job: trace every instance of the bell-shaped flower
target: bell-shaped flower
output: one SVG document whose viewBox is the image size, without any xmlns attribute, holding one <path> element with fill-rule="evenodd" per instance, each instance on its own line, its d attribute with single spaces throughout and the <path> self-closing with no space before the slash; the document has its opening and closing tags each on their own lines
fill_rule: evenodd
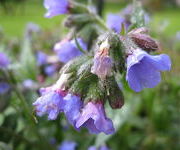
<svg viewBox="0 0 180 150">
<path fill-rule="evenodd" d="M 0 82 L 0 94 L 3 94 L 9 91 L 10 89 L 10 85 L 8 83 L 4 82 Z"/>
<path fill-rule="evenodd" d="M 49 18 L 62 14 L 67 14 L 68 12 L 69 5 L 70 5 L 68 0 L 44 0 L 44 5 L 47 10 L 47 14 L 46 12 L 45 17 Z"/>
<path fill-rule="evenodd" d="M 36 55 L 37 63 L 38 67 L 39 66 L 47 64 L 47 56 L 44 52 L 40 51 L 38 51 Z"/>
<path fill-rule="evenodd" d="M 116 32 L 116 33 L 120 33 L 122 29 L 122 25 L 124 25 L 125 29 L 127 30 L 130 24 L 127 20 L 118 14 L 108 14 L 107 17 L 107 23 L 106 23 L 108 27 L 109 28 Z"/>
<path fill-rule="evenodd" d="M 70 94 L 67 94 L 64 98 L 64 109 L 63 109 L 67 119 L 71 125 L 72 124 L 75 128 L 75 125 L 76 121 L 80 114 L 80 111 L 82 107 L 82 102 L 80 98 L 80 97 Z"/>
<path fill-rule="evenodd" d="M 40 91 L 41 97 L 40 97 L 32 104 L 35 106 L 35 110 L 38 116 L 41 116 L 47 114 L 49 120 L 55 120 L 60 112 L 62 112 L 64 108 L 64 99 L 63 101 L 64 95 L 65 97 L 67 93 L 65 91 L 61 90 L 59 82 L 56 83 L 56 84 L 50 87 L 45 88 L 41 88 Z"/>
<path fill-rule="evenodd" d="M 160 71 L 166 71 L 171 69 L 171 61 L 168 55 L 164 54 L 154 56 L 150 55 L 144 51 L 143 51 L 140 49 L 136 49 L 130 54 L 129 55 L 127 59 L 127 69 L 126 80 L 127 80 L 130 87 L 132 89 L 137 92 L 138 92 L 145 88 L 152 88 L 156 86 L 161 80 L 161 76 Z"/>
<path fill-rule="evenodd" d="M 4 53 L 0 52 L 0 68 L 5 68 L 10 64 L 10 60 L 9 59 Z"/>
<path fill-rule="evenodd" d="M 92 66 L 91 71 L 92 73 L 97 75 L 99 78 L 103 79 L 107 78 L 105 77 L 111 74 L 112 63 L 112 59 L 108 56 L 98 56 L 100 57 L 95 57 L 94 60 L 94 65 Z"/>
<path fill-rule="evenodd" d="M 38 116 L 42 116 L 46 114 L 48 115 L 48 119 L 51 120 L 55 120 L 57 117 L 59 113 L 63 111 L 63 107 L 64 103 L 63 98 L 63 93 L 60 92 L 62 91 L 57 91 L 51 90 L 48 92 L 45 93 L 47 94 L 44 94 L 36 100 L 33 104 L 35 106 L 35 110 Z"/>
<path fill-rule="evenodd" d="M 108 40 L 105 40 L 100 46 L 98 51 L 96 53 L 94 57 L 93 63 L 94 61 L 94 63 L 91 69 L 91 73 L 95 74 L 100 78 L 103 80 L 108 76 L 111 74 L 112 66 L 113 66 L 113 62 L 110 56 L 109 55 L 109 50 L 110 46 L 108 42 Z"/>
<path fill-rule="evenodd" d="M 75 150 L 77 146 L 77 145 L 78 144 L 73 141 L 66 141 L 62 142 L 62 143 L 58 148 L 58 150 Z"/>
<path fill-rule="evenodd" d="M 82 53 L 78 48 L 76 44 L 75 40 L 70 40 L 72 41 L 67 40 L 63 40 L 65 41 L 62 41 L 58 43 L 54 46 L 54 50 L 55 52 L 58 56 L 60 61 L 64 63 L 65 63 L 74 58 L 78 56 L 82 55 Z M 83 50 L 87 50 L 87 44 L 80 38 L 77 39 L 77 40 L 79 44 Z"/>
<path fill-rule="evenodd" d="M 97 134 L 101 132 L 104 132 L 106 134 L 113 134 L 115 131 L 112 121 L 108 118 L 106 116 L 103 104 L 100 102 L 95 103 L 93 102 L 88 102 L 84 107 L 80 115 L 76 121 L 76 127 L 78 128 L 82 127 L 86 127 L 89 131 L 89 132 L 93 134 Z"/>
</svg>

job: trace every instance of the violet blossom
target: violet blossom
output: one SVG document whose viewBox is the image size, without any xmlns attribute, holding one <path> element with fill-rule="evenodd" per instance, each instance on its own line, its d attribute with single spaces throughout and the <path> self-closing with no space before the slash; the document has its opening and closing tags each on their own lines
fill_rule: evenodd
<svg viewBox="0 0 180 150">
<path fill-rule="evenodd" d="M 126 80 L 127 80 L 130 87 L 132 89 L 137 92 L 138 92 L 145 88 L 152 88 L 156 86 L 161 80 L 161 76 L 160 71 L 166 71 L 171 69 L 171 61 L 168 55 L 163 54 L 154 56 L 150 55 L 144 51 L 143 51 L 140 49 L 136 49 L 128 56 L 127 61 L 127 69 Z"/>
<path fill-rule="evenodd" d="M 50 18 L 51 18 L 58 15 L 63 14 L 67 14 L 68 12 L 69 5 L 70 5 L 68 0 L 44 0 L 44 5 L 47 10 L 47 14 L 46 12 L 45 17 Z"/>
<path fill-rule="evenodd" d="M 97 134 L 101 132 L 104 132 L 106 134 L 113 134 L 115 131 L 112 121 L 108 118 L 106 116 L 103 104 L 100 102 L 88 102 L 84 107 L 80 115 L 76 121 L 76 127 L 78 128 L 82 127 L 86 127 L 89 131 L 89 132 L 93 134 Z"/>
<path fill-rule="evenodd" d="M 77 119 L 78 118 L 80 114 L 80 110 L 82 107 L 82 100 L 81 102 L 80 97 L 70 94 L 67 94 L 64 98 L 64 109 L 63 109 L 68 121 L 69 121 L 70 124 L 74 125 L 75 129 L 76 128 L 75 124 Z"/>
<path fill-rule="evenodd" d="M 77 146 L 77 143 L 73 141 L 63 141 L 62 143 L 58 148 L 58 150 L 75 150 Z"/>
<path fill-rule="evenodd" d="M 8 68 L 6 67 L 10 64 L 10 60 L 9 59 L 4 53 L 0 52 L 0 68 Z"/>
<path fill-rule="evenodd" d="M 64 63 L 65 63 L 74 58 L 78 56 L 82 55 L 82 53 L 78 48 L 76 44 L 75 40 L 68 40 L 66 41 L 62 41 L 58 43 L 54 46 L 54 50 L 55 52 L 58 56 L 60 61 Z M 87 50 L 87 45 L 81 38 L 77 38 L 77 40 L 79 44 L 83 50 Z"/>
<path fill-rule="evenodd" d="M 116 33 L 120 33 L 122 28 L 123 23 L 126 27 L 126 23 L 124 18 L 117 14 L 108 14 L 107 19 L 107 26 L 111 29 L 115 31 Z"/>
<path fill-rule="evenodd" d="M 59 113 L 63 111 L 64 102 L 63 99 L 65 95 L 65 92 L 58 88 L 58 84 L 57 84 L 51 87 L 45 88 L 44 88 L 40 90 L 41 96 L 32 104 L 35 106 L 35 110 L 38 116 L 42 116 L 46 114 L 48 115 L 48 119 L 51 120 L 55 120 L 57 117 Z"/>
<path fill-rule="evenodd" d="M 9 91 L 10 89 L 10 85 L 8 83 L 4 82 L 0 82 L 0 94 L 3 94 Z"/>
<path fill-rule="evenodd" d="M 44 65 L 47 63 L 47 56 L 44 52 L 40 51 L 38 51 L 36 55 L 37 63 L 39 66 Z"/>
</svg>

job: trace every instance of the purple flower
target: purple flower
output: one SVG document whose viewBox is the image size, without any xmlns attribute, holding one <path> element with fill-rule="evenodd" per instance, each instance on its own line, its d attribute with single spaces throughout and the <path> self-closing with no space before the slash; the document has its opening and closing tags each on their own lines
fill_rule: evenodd
<svg viewBox="0 0 180 150">
<path fill-rule="evenodd" d="M 10 87 L 10 85 L 8 83 L 4 82 L 0 82 L 0 94 L 3 94 L 9 91 Z"/>
<path fill-rule="evenodd" d="M 64 98 L 64 109 L 63 109 L 68 121 L 76 128 L 75 125 L 76 121 L 80 114 L 80 110 L 82 107 L 82 100 L 81 102 L 80 97 L 70 94 L 67 94 Z"/>
<path fill-rule="evenodd" d="M 24 80 L 22 84 L 23 84 L 24 87 L 28 89 L 33 89 L 31 88 L 35 87 L 35 82 L 34 81 L 30 79 L 25 79 L 27 80 Z"/>
<path fill-rule="evenodd" d="M 62 143 L 58 148 L 58 150 L 75 150 L 77 146 L 77 143 L 76 143 L 72 141 L 66 141 L 62 142 Z"/>
<path fill-rule="evenodd" d="M 45 74 L 49 76 L 52 76 L 56 71 L 56 66 L 52 65 L 49 65 L 45 67 L 44 70 Z"/>
<path fill-rule="evenodd" d="M 161 71 L 171 70 L 171 61 L 168 55 L 163 54 L 155 56 L 152 56 L 147 53 L 146 52 L 139 49 L 137 49 L 133 51 L 133 53 L 128 56 L 127 61 L 127 69 L 126 80 L 127 80 L 129 85 L 134 91 L 138 92 L 145 88 L 152 88 L 156 86 L 161 80 L 160 70 Z"/>
<path fill-rule="evenodd" d="M 104 145 L 105 146 L 101 146 L 97 149 L 95 146 L 91 146 L 87 149 L 90 150 L 109 150 L 109 148 L 108 147 Z"/>
<path fill-rule="evenodd" d="M 47 56 L 44 52 L 40 51 L 38 51 L 36 55 L 37 63 L 39 66 L 43 65 L 47 63 Z"/>
<path fill-rule="evenodd" d="M 99 56 L 101 57 L 95 57 L 94 60 L 94 64 L 91 69 L 91 71 L 94 75 L 95 73 L 99 78 L 104 79 L 111 73 L 112 63 L 112 59 L 108 56 L 101 56 L 103 57 Z"/>
<path fill-rule="evenodd" d="M 65 63 L 74 58 L 81 55 L 82 53 L 77 47 L 75 40 L 70 40 L 72 41 L 64 41 L 60 42 L 55 45 L 54 50 L 57 54 L 59 58 L 60 61 Z M 79 44 L 82 48 L 82 49 L 87 50 L 87 44 L 85 43 L 84 42 L 81 38 L 78 38 L 77 40 Z"/>
<path fill-rule="evenodd" d="M 99 49 L 96 53 L 94 57 L 94 63 L 91 69 L 91 71 L 92 73 L 97 75 L 99 78 L 103 79 L 107 78 L 105 77 L 111 74 L 111 70 L 113 65 L 113 62 L 110 56 L 108 55 L 109 51 L 109 47 L 110 47 L 108 42 L 107 40 L 105 41 L 101 44 Z"/>
<path fill-rule="evenodd" d="M 36 33 L 40 31 L 40 29 L 39 25 L 35 24 L 36 23 L 29 22 L 26 27 L 26 28 L 29 33 L 36 32 Z"/>
<path fill-rule="evenodd" d="M 94 146 L 91 146 L 87 149 L 90 150 L 96 150 L 98 149 Z"/>
<path fill-rule="evenodd" d="M 45 14 L 45 17 L 49 18 L 62 14 L 64 14 L 68 13 L 69 1 L 67 0 L 44 0 L 44 5 L 48 12 Z"/>
<path fill-rule="evenodd" d="M 41 116 L 46 114 L 48 115 L 48 119 L 51 120 L 55 120 L 57 117 L 59 113 L 63 111 L 64 102 L 63 99 L 64 95 L 63 91 L 56 89 L 55 90 L 55 86 L 51 86 L 53 87 L 46 88 L 48 89 L 44 88 L 40 91 L 42 95 L 42 96 L 37 99 L 33 104 L 35 107 L 36 112 L 38 116 Z"/>
<path fill-rule="evenodd" d="M 99 103 L 88 102 L 84 107 L 80 115 L 77 120 L 76 125 L 77 128 L 84 127 L 86 127 L 89 131 L 89 132 L 93 134 L 97 134 L 101 132 L 104 132 L 106 134 L 113 134 L 115 131 L 113 124 L 111 120 L 107 118 L 105 113 L 103 104 L 99 102 Z"/>
<path fill-rule="evenodd" d="M 122 24 L 125 23 L 125 19 L 120 16 L 121 15 L 113 14 L 108 14 L 107 19 L 107 26 L 111 29 L 118 33 L 120 33 L 121 32 Z"/>
<path fill-rule="evenodd" d="M 98 149 L 101 150 L 110 150 L 107 146 L 103 145 L 105 146 L 102 146 Z"/>
<path fill-rule="evenodd" d="M 0 68 L 5 68 L 10 64 L 10 60 L 9 59 L 4 53 L 0 52 Z"/>
</svg>

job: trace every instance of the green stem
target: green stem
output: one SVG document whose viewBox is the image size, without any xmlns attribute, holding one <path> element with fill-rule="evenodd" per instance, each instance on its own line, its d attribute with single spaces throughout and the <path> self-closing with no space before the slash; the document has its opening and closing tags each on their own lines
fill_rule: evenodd
<svg viewBox="0 0 180 150">
<path fill-rule="evenodd" d="M 73 2 L 75 1 L 72 2 L 74 6 L 81 8 L 79 9 L 84 9 L 88 14 L 92 15 L 93 18 L 95 18 L 95 20 L 99 25 L 105 29 L 105 30 L 110 31 L 110 29 L 105 25 L 107 24 L 103 21 L 104 20 L 100 18 L 100 16 L 91 12 L 86 5 L 81 4 L 77 2 Z"/>
</svg>

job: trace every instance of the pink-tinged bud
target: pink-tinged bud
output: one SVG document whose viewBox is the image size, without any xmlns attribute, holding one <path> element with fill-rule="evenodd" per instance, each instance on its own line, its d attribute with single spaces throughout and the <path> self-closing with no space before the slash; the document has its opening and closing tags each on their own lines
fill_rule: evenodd
<svg viewBox="0 0 180 150">
<path fill-rule="evenodd" d="M 111 74 L 111 73 L 113 62 L 110 56 L 109 55 L 109 50 L 110 46 L 109 45 L 108 40 L 107 40 L 101 44 L 99 49 L 95 55 L 94 58 L 94 63 L 91 69 L 91 71 L 92 73 L 97 75 L 97 76 L 103 80 L 108 76 Z"/>
</svg>

